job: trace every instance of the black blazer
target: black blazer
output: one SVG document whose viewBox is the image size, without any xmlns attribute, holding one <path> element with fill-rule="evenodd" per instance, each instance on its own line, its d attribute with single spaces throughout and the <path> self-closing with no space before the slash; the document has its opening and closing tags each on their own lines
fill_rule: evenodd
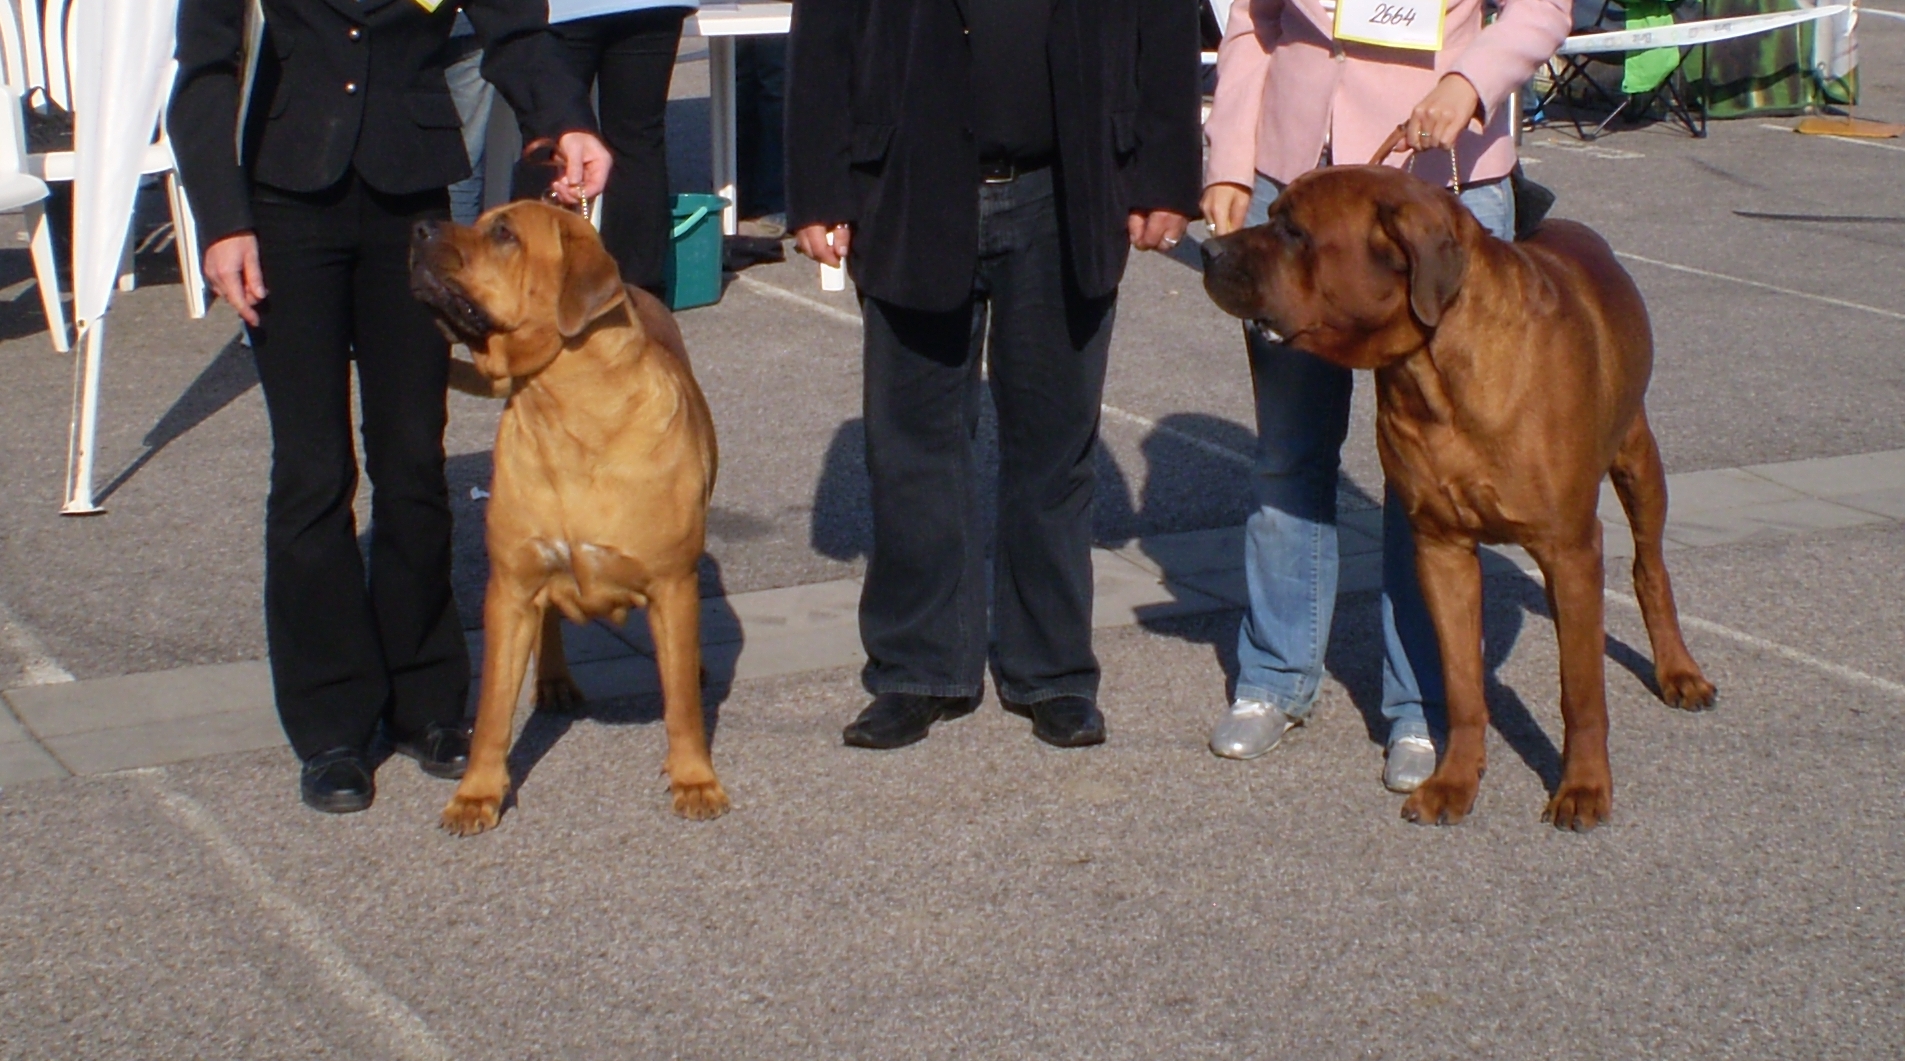
<svg viewBox="0 0 1905 1061">
<path fill-rule="evenodd" d="M 979 163 L 971 129 L 971 62 L 959 0 L 794 0 L 786 103 L 789 222 L 793 225 L 853 223 L 850 266 L 859 288 L 873 297 L 918 310 L 953 309 L 969 295 L 977 260 Z M 1072 279 L 1087 298 L 1109 294 L 1119 284 L 1129 251 L 1126 218 L 1130 210 L 1168 209 L 1195 218 L 1201 189 L 1198 0 L 1055 0 L 1048 47 L 1055 117 L 1060 204 Z"/>
<path fill-rule="evenodd" d="M 240 165 L 234 146 L 246 0 L 180 0 L 177 39 L 179 69 L 167 118 L 182 177 L 206 244 L 252 226 L 248 187 L 252 180 L 291 191 L 317 191 L 335 184 L 351 166 L 371 187 L 394 195 L 443 188 L 471 173 L 457 114 L 439 57 L 459 7 L 466 9 L 485 48 L 483 75 L 498 86 L 526 128 L 543 137 L 596 128 L 585 90 L 558 59 L 546 31 L 546 0 L 446 0 L 431 14 L 413 0 L 263 0 L 266 27 L 246 129 L 246 157 Z"/>
</svg>

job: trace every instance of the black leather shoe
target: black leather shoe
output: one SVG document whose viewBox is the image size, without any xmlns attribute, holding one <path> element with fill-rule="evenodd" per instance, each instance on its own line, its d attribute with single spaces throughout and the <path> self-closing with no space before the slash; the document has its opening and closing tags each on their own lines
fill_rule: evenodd
<svg viewBox="0 0 1905 1061">
<path fill-rule="evenodd" d="M 924 739 L 935 722 L 969 715 L 978 705 L 979 697 L 943 697 L 904 693 L 879 693 L 854 722 L 843 730 L 843 741 L 846 745 L 874 749 L 891 749 L 906 746 Z"/>
<path fill-rule="evenodd" d="M 420 735 L 408 740 L 392 740 L 392 750 L 417 761 L 422 771 L 431 776 L 446 779 L 457 779 L 462 777 L 467 766 L 469 750 L 469 735 L 465 730 L 433 724 Z"/>
<path fill-rule="evenodd" d="M 1034 736 L 1047 743 L 1062 748 L 1080 747 L 1101 744 L 1106 740 L 1106 728 L 1103 716 L 1092 701 L 1081 696 L 1063 695 L 1025 705 L 1002 699 L 1003 708 L 1015 714 L 1032 719 Z"/>
<path fill-rule="evenodd" d="M 362 752 L 355 749 L 341 747 L 318 754 L 305 762 L 301 774 L 301 796 L 304 803 L 314 809 L 325 813 L 340 814 L 359 812 L 368 808 L 374 799 L 374 783 L 371 770 Z"/>
</svg>

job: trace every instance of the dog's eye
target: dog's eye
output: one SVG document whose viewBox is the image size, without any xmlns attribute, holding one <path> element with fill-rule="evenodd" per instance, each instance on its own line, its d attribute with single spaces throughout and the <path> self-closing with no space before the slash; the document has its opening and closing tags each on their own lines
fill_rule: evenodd
<svg viewBox="0 0 1905 1061">
<path fill-rule="evenodd" d="M 499 222 L 490 229 L 489 235 L 492 241 L 501 244 L 514 244 L 518 242 L 517 236 L 508 225 Z"/>
</svg>

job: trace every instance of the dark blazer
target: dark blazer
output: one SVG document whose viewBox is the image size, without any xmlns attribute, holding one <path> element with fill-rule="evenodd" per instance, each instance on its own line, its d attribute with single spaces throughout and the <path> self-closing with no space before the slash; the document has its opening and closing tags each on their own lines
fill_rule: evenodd
<svg viewBox="0 0 1905 1061">
<path fill-rule="evenodd" d="M 596 128 L 585 90 L 558 60 L 546 33 L 546 0 L 446 0 L 432 14 L 412 0 L 264 0 L 266 31 L 248 116 L 243 166 L 234 148 L 246 0 L 180 0 L 177 38 L 179 70 L 168 112 L 169 130 L 204 243 L 250 228 L 250 180 L 301 193 L 328 188 L 353 167 L 371 187 L 394 195 L 442 188 L 469 175 L 468 159 L 440 56 L 459 7 L 466 9 L 485 49 L 483 75 L 497 85 L 526 127 L 542 137 Z"/>
<path fill-rule="evenodd" d="M 873 297 L 915 309 L 949 310 L 969 296 L 977 260 L 979 163 L 971 127 L 971 62 L 959 0 L 794 0 L 786 104 L 790 225 L 853 223 L 850 268 L 859 287 Z M 1201 189 L 1198 0 L 1055 0 L 1048 47 L 1055 117 L 1060 204 L 1073 280 L 1087 298 L 1109 294 L 1119 284 L 1129 251 L 1126 218 L 1130 210 L 1168 209 L 1195 218 Z"/>
</svg>

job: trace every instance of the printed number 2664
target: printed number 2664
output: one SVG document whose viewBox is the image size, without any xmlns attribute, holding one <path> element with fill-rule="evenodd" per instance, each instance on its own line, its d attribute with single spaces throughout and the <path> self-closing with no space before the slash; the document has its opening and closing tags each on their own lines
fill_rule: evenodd
<svg viewBox="0 0 1905 1061">
<path fill-rule="evenodd" d="M 1416 17 L 1415 8 L 1388 4 L 1378 4 L 1369 21 L 1371 25 L 1412 25 Z"/>
</svg>

